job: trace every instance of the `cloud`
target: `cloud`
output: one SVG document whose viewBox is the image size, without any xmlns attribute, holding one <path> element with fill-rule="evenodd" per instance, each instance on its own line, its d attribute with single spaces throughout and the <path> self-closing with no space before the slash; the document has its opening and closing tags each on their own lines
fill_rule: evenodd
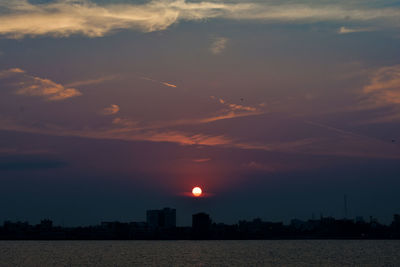
<svg viewBox="0 0 400 267">
<path fill-rule="evenodd" d="M 207 116 L 200 118 L 182 119 L 167 121 L 154 121 L 147 124 L 132 120 L 128 118 L 116 118 L 113 120 L 113 124 L 122 126 L 129 127 L 138 131 L 145 131 L 161 129 L 165 129 L 179 126 L 196 125 L 204 124 L 218 121 L 223 120 L 253 116 L 264 114 L 266 112 L 256 108 L 245 106 L 238 105 L 238 107 L 235 105 L 225 102 L 222 98 L 217 101 L 224 101 L 224 103 L 228 108 L 221 110 L 216 114 Z"/>
<path fill-rule="evenodd" d="M 308 120 L 304 120 L 303 122 L 310 125 L 325 129 L 329 131 L 335 132 L 341 135 L 348 136 L 352 136 L 358 138 L 368 138 L 368 137 L 357 133 L 346 130 L 340 129 L 339 128 L 328 125 L 321 123 Z"/>
<path fill-rule="evenodd" d="M 288 151 L 292 152 L 294 148 L 311 142 L 298 141 L 286 143 L 267 144 L 260 144 L 241 142 L 224 135 L 217 135 L 201 133 L 193 133 L 175 130 L 161 129 L 148 129 L 140 127 L 135 123 L 128 119 L 115 118 L 112 123 L 118 127 L 110 129 L 92 129 L 88 127 L 81 130 L 74 130 L 66 128 L 62 128 L 49 124 L 42 127 L 37 127 L 34 125 L 23 125 L 11 120 L 1 120 L 0 116 L 0 129 L 5 130 L 59 136 L 73 136 L 97 139 L 106 139 L 130 141 L 168 142 L 183 145 L 216 146 L 241 149 L 250 150 L 277 151 Z"/>
<path fill-rule="evenodd" d="M 78 87 L 84 85 L 88 85 L 99 84 L 104 82 L 113 80 L 119 77 L 119 75 L 109 75 L 107 76 L 95 79 L 86 80 L 73 82 L 65 85 L 65 86 L 70 87 Z"/>
<path fill-rule="evenodd" d="M 395 109 L 391 111 L 382 115 L 380 115 L 374 118 L 370 118 L 365 120 L 360 121 L 356 124 L 360 125 L 371 124 L 392 123 L 396 123 L 397 124 L 400 120 L 400 111 L 399 109 Z"/>
<path fill-rule="evenodd" d="M 41 96 L 51 101 L 55 101 L 62 100 L 73 97 L 82 95 L 80 92 L 73 88 L 66 88 L 60 84 L 58 84 L 48 79 L 44 79 L 37 77 L 32 77 L 31 82 L 27 85 L 22 86 L 22 88 L 18 89 L 16 93 L 20 95 L 33 96 Z"/>
<path fill-rule="evenodd" d="M 153 82 L 161 84 L 168 87 L 177 88 L 177 85 L 171 84 L 173 83 L 163 82 L 147 77 L 139 77 L 142 79 Z"/>
<path fill-rule="evenodd" d="M 154 122 L 149 125 L 140 127 L 143 129 L 157 129 L 188 125 L 196 125 L 209 123 L 218 121 L 223 120 L 239 118 L 259 115 L 267 113 L 259 107 L 264 107 L 264 104 L 261 104 L 256 107 L 247 106 L 236 104 L 229 103 L 223 99 L 211 95 L 211 99 L 217 100 L 221 104 L 225 106 L 225 108 L 216 112 L 216 114 L 211 115 L 200 118 L 184 119 L 170 121 Z"/>
<path fill-rule="evenodd" d="M 20 74 L 25 73 L 25 71 L 21 69 L 17 68 L 13 68 L 11 69 L 0 71 L 0 78 L 6 78 L 16 74 Z"/>
<path fill-rule="evenodd" d="M 316 142 L 316 140 L 311 138 L 306 138 L 308 139 L 303 139 L 291 141 L 282 142 L 278 142 L 266 144 L 262 143 L 246 142 L 236 142 L 235 147 L 242 149 L 252 150 L 273 151 L 288 152 L 293 153 L 302 151 L 302 148 L 306 148 L 310 146 L 312 144 Z"/>
<path fill-rule="evenodd" d="M 242 166 L 247 169 L 262 171 L 269 172 L 274 172 L 276 171 L 276 167 L 275 167 L 270 164 L 266 164 L 253 161 L 251 161 L 251 162 L 243 164 Z"/>
<path fill-rule="evenodd" d="M 24 70 L 17 68 L 0 71 L 0 79 L 6 79 L 9 85 L 14 88 L 16 94 L 26 96 L 38 96 L 50 101 L 56 101 L 63 100 L 74 97 L 82 95 L 81 92 L 76 89 L 72 88 L 67 88 L 62 85 L 48 79 L 37 77 L 27 74 Z"/>
<path fill-rule="evenodd" d="M 177 86 L 176 85 L 165 82 L 161 82 L 161 84 L 162 84 L 169 87 L 177 88 Z"/>
<path fill-rule="evenodd" d="M 277 142 L 257 142 L 253 140 L 243 140 L 227 136 L 223 134 L 217 135 L 198 132 L 191 132 L 176 130 L 162 129 L 148 130 L 140 128 L 136 125 L 123 124 L 125 120 L 120 120 L 116 123 L 114 128 L 106 128 L 90 127 L 86 126 L 81 129 L 74 129 L 48 124 L 43 124 L 39 126 L 35 124 L 29 125 L 12 120 L 2 119 L 0 115 L 0 129 L 4 130 L 58 136 L 73 136 L 85 138 L 111 140 L 159 142 L 166 143 L 174 143 L 179 145 L 192 146 L 210 146 L 248 150 L 294 154 L 339 156 L 344 157 L 373 158 L 399 159 L 398 146 L 370 138 L 355 136 L 347 134 L 334 137 L 317 139 L 311 138 Z"/>
<path fill-rule="evenodd" d="M 331 21 L 336 22 L 346 21 L 351 22 L 382 24 L 398 27 L 400 20 L 400 9 L 396 7 L 373 8 L 354 5 L 334 4 L 327 5 L 319 4 L 268 3 L 256 2 L 237 3 L 229 2 L 187 2 L 183 0 L 155 0 L 141 4 L 115 3 L 102 5 L 86 0 L 61 0 L 49 3 L 33 4 L 26 0 L 11 1 L 7 0 L 0 0 L 0 8 L 4 11 L 0 12 L 0 34 L 10 38 L 22 38 L 26 36 L 32 36 L 49 35 L 57 37 L 65 37 L 75 34 L 79 34 L 91 37 L 100 37 L 119 29 L 132 29 L 147 32 L 164 30 L 172 25 L 181 21 L 203 21 L 217 18 L 221 19 L 272 22 L 297 23 L 310 23 Z"/>
<path fill-rule="evenodd" d="M 138 123 L 139 122 L 136 122 L 126 118 L 118 118 L 120 117 L 116 118 L 111 122 L 115 125 L 118 125 L 126 127 L 136 127 Z"/>
<path fill-rule="evenodd" d="M 228 104 L 228 105 L 232 110 L 249 111 L 253 112 L 257 111 L 257 108 L 255 107 L 246 106 L 237 104 Z"/>
<path fill-rule="evenodd" d="M 142 130 L 158 129 L 189 125 L 196 125 L 209 123 L 218 121 L 223 120 L 253 116 L 264 114 L 267 113 L 263 110 L 259 108 L 264 107 L 264 104 L 261 104 L 256 107 L 246 106 L 237 104 L 233 104 L 226 101 L 224 99 L 211 96 L 211 99 L 216 100 L 226 107 L 213 114 L 199 118 L 183 119 L 169 121 L 165 121 L 153 122 L 147 125 L 137 126 L 137 122 L 135 122 L 135 125 Z M 131 123 L 130 119 L 125 119 L 124 122 Z"/>
<path fill-rule="evenodd" d="M 223 37 L 217 37 L 213 42 L 210 47 L 210 51 L 214 54 L 219 54 L 223 52 L 223 49 L 224 51 L 226 47 L 228 42 L 228 39 Z"/>
<path fill-rule="evenodd" d="M 253 161 L 250 162 L 242 164 L 242 168 L 249 170 L 255 171 L 268 173 L 272 173 L 282 171 L 287 171 L 295 169 L 301 169 L 297 166 L 294 169 L 294 166 L 289 166 L 288 164 L 268 163 L 264 163 Z"/>
<path fill-rule="evenodd" d="M 120 107 L 118 105 L 114 104 L 112 104 L 112 105 L 103 109 L 102 112 L 103 115 L 113 115 L 117 114 L 120 110 Z"/>
<path fill-rule="evenodd" d="M 225 100 L 221 98 L 218 98 L 214 96 L 211 96 L 211 99 L 215 99 L 218 100 L 219 103 L 226 106 L 229 110 L 234 111 L 240 111 L 257 112 L 259 108 L 255 107 L 242 105 L 239 104 L 229 103 Z M 263 103 L 259 105 L 259 107 L 263 107 L 266 105 Z"/>
<path fill-rule="evenodd" d="M 362 32 L 368 32 L 376 30 L 372 28 L 350 28 L 346 27 L 342 26 L 344 27 L 340 27 L 338 31 L 338 34 L 346 34 Z"/>
<path fill-rule="evenodd" d="M 229 111 L 229 112 L 209 117 L 207 117 L 195 120 L 191 120 L 191 123 L 189 122 L 186 124 L 200 124 L 214 122 L 222 120 L 232 119 L 244 117 L 260 115 L 265 113 L 266 112 L 259 111 L 242 113 L 232 112 L 234 111 Z"/>
<path fill-rule="evenodd" d="M 223 135 L 210 135 L 198 133 L 194 134 L 187 133 L 176 131 L 164 131 L 160 132 L 149 132 L 141 136 L 141 135 L 134 136 L 133 138 L 139 138 L 136 140 L 142 140 L 156 142 L 168 142 L 177 143 L 181 145 L 193 145 L 216 146 L 226 146 L 232 143 L 231 139 Z"/>
<path fill-rule="evenodd" d="M 365 120 L 359 121 L 358 124 L 392 123 L 399 121 L 400 117 L 400 65 L 394 65 L 392 66 L 387 66 L 377 69 L 370 73 L 369 83 L 362 88 L 362 97 L 359 105 L 354 110 L 372 110 L 376 111 Z"/>
<path fill-rule="evenodd" d="M 377 105 L 394 104 L 400 104 L 400 65 L 395 65 L 381 68 L 372 73 L 369 84 L 363 88 L 363 93 L 371 97 Z"/>
<path fill-rule="evenodd" d="M 193 159 L 192 161 L 196 163 L 202 163 L 206 162 L 211 161 L 211 158 L 201 158 L 197 159 Z"/>
</svg>

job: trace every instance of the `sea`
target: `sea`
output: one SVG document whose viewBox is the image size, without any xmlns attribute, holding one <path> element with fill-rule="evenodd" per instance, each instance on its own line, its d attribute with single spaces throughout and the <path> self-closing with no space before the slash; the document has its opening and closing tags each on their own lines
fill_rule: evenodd
<svg viewBox="0 0 400 267">
<path fill-rule="evenodd" d="M 400 241 L 383 240 L 274 240 L 272 241 L 0 241 L 0 266 L 135 266 L 400 266 Z"/>
</svg>

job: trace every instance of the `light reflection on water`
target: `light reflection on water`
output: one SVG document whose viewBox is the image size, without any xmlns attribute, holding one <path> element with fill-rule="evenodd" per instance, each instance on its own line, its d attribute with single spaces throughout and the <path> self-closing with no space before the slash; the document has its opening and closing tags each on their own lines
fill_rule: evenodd
<svg viewBox="0 0 400 267">
<path fill-rule="evenodd" d="M 400 241 L 352 241 L 330 240 L 298 240 L 294 241 L 0 241 L 0 266 L 283 266 L 400 266 Z"/>
</svg>

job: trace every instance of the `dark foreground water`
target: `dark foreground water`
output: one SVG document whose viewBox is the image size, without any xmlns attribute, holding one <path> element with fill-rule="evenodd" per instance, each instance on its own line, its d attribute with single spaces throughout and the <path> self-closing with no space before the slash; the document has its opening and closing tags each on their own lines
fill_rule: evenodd
<svg viewBox="0 0 400 267">
<path fill-rule="evenodd" d="M 298 241 L 0 241 L 0 266 L 283 266 L 400 266 L 400 241 L 335 241 L 314 240 L 306 241 L 300 240 Z"/>
</svg>

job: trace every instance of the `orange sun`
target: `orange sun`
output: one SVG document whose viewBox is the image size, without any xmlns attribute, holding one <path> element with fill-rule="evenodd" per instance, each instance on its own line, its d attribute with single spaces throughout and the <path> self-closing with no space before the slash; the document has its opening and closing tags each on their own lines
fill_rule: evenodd
<svg viewBox="0 0 400 267">
<path fill-rule="evenodd" d="M 192 193 L 194 197 L 200 197 L 202 194 L 202 189 L 199 187 L 195 187 L 192 189 Z"/>
</svg>

